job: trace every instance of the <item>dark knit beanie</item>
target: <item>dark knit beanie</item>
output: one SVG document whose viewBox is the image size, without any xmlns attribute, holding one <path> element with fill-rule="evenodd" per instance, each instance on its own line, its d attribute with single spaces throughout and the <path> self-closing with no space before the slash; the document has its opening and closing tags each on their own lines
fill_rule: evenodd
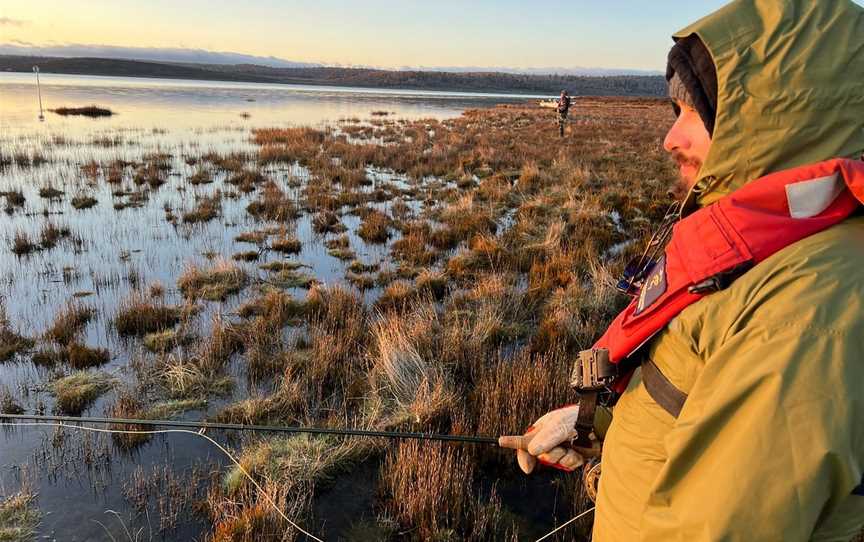
<svg viewBox="0 0 864 542">
<path fill-rule="evenodd" d="M 680 99 L 695 109 L 699 114 L 709 134 L 713 135 L 717 104 L 717 79 L 715 66 L 708 50 L 696 34 L 691 34 L 685 38 L 678 40 L 669 52 L 666 74 L 666 79 L 670 84 L 670 96 Z M 685 91 L 681 92 L 681 85 Z"/>
</svg>

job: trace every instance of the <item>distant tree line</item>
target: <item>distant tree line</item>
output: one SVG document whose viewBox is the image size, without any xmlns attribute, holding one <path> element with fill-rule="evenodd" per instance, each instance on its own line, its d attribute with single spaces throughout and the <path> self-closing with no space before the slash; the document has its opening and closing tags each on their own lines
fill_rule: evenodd
<svg viewBox="0 0 864 542">
<path fill-rule="evenodd" d="M 307 84 L 385 88 L 488 92 L 509 92 L 531 94 L 556 94 L 563 89 L 574 95 L 620 96 L 663 96 L 667 90 L 663 76 L 607 76 L 535 75 L 488 72 L 401 71 L 372 69 L 323 67 L 280 68 L 243 64 L 236 65 L 184 64 L 115 59 L 6 56 L 0 55 L 0 71 L 30 71 L 33 65 L 38 64 L 44 73 L 54 73 L 238 81 L 295 84 Z"/>
</svg>

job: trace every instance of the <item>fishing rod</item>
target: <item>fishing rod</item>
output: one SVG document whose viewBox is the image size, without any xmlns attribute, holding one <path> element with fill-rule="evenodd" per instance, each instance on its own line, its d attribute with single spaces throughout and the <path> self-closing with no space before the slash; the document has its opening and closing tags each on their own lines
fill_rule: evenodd
<svg viewBox="0 0 864 542">
<path fill-rule="evenodd" d="M 0 414 L 0 420 L 79 423 L 105 425 L 133 425 L 157 427 L 170 427 L 201 430 L 209 429 L 298 434 L 317 434 L 341 436 L 351 436 L 375 438 L 405 439 L 498 445 L 498 437 L 473 436 L 414 432 L 405 432 L 353 429 L 348 428 L 340 429 L 317 427 L 254 425 L 200 421 L 162 420 L 151 420 L 105 417 L 86 417 L 20 414 Z M 8 425 L 14 427 L 14 422 Z"/>
<path fill-rule="evenodd" d="M 290 427 L 236 424 L 199 421 L 150 420 L 104 417 L 85 417 L 19 414 L 8 414 L 0 413 L 0 427 L 32 426 L 61 427 L 83 430 L 116 433 L 147 433 L 170 432 L 188 433 L 206 439 L 223 453 L 250 482 L 277 514 L 298 531 L 316 542 L 325 542 L 290 519 L 277 503 L 234 455 L 210 436 L 204 434 L 204 429 L 211 429 L 289 433 L 304 433 L 346 436 L 377 437 L 400 439 L 414 439 L 498 445 L 498 438 L 492 437 L 426 433 L 304 427 Z M 140 425 L 155 427 L 170 427 L 176 429 L 144 431 L 93 428 L 79 425 L 65 425 L 65 423 L 109 425 L 113 424 Z M 534 541 L 541 542 L 595 510 L 593 506 Z M 3 423 L 4 419 L 10 422 L 18 421 L 22 423 Z"/>
</svg>

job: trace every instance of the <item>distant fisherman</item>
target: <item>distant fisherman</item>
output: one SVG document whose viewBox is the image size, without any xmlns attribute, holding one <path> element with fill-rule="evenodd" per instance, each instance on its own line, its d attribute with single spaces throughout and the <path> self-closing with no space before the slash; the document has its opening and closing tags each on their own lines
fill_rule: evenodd
<svg viewBox="0 0 864 542">
<path fill-rule="evenodd" d="M 572 471 L 603 449 L 592 542 L 741 541 L 849 541 L 864 528 L 864 162 L 859 160 L 864 146 L 864 8 L 848 0 L 737 0 L 675 34 L 666 69 L 669 96 L 677 116 L 663 143 L 680 168 L 681 213 L 671 212 L 643 256 L 626 269 L 617 287 L 633 299 L 591 349 L 580 352 L 570 383 L 579 390 L 579 402 L 545 414 L 522 435 L 501 437 L 501 445 L 516 448 L 519 466 L 528 474 L 539 461 Z M 585 478 L 595 479 L 600 465 L 592 461 Z"/>
<path fill-rule="evenodd" d="M 566 90 L 562 90 L 559 98 L 557 102 L 558 123 L 559 129 L 559 137 L 564 137 L 564 128 L 568 115 L 571 104 L 571 100 Z"/>
</svg>

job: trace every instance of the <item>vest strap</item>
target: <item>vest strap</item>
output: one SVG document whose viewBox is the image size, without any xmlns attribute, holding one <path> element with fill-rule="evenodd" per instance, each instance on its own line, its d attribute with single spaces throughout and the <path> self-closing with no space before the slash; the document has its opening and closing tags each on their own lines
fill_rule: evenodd
<svg viewBox="0 0 864 542">
<path fill-rule="evenodd" d="M 681 410 L 687 398 L 687 395 L 674 386 L 660 370 L 652 360 L 646 359 L 641 366 L 642 370 L 642 379 L 646 389 L 650 397 L 667 412 L 675 418 L 679 416 Z"/>
</svg>

